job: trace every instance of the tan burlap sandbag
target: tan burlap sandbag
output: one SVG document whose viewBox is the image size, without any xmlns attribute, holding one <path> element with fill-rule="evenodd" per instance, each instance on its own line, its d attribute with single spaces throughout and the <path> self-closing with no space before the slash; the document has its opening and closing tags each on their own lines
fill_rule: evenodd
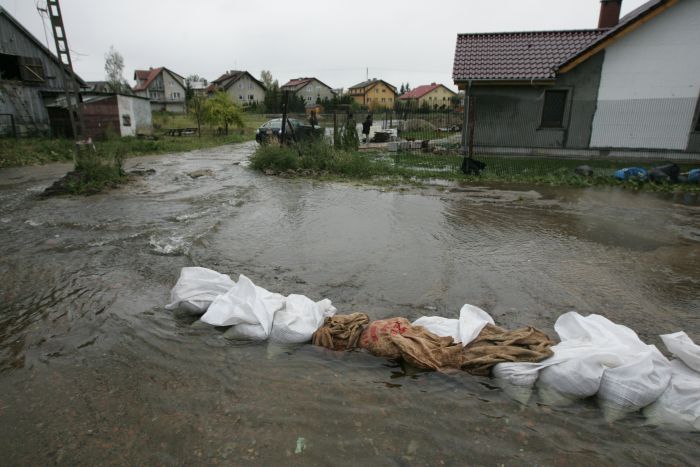
<svg viewBox="0 0 700 467">
<path fill-rule="evenodd" d="M 434 370 L 462 369 L 476 375 L 488 375 L 495 364 L 503 362 L 538 362 L 553 355 L 550 347 L 554 344 L 545 333 L 531 327 L 510 331 L 491 325 L 486 325 L 474 341 L 465 347 L 454 343 L 452 337 L 440 337 L 419 326 L 413 326 L 407 319 L 399 317 L 369 322 L 368 316 L 363 313 L 354 313 L 350 315 L 337 315 L 326 319 L 323 326 L 313 334 L 313 344 L 336 350 L 348 350 L 358 347 L 365 349 L 375 356 L 393 359 L 401 359 L 418 368 Z"/>
<path fill-rule="evenodd" d="M 406 362 L 418 368 L 436 370 L 441 370 L 460 367 L 461 359 L 460 354 L 462 346 L 454 345 L 452 337 L 440 337 L 419 326 L 412 326 L 407 319 L 398 317 L 371 322 L 364 331 L 360 340 L 360 347 L 367 349 L 372 355 L 393 359 L 403 358 Z"/>
<path fill-rule="evenodd" d="M 336 315 L 325 319 L 323 326 L 316 331 L 312 337 L 312 344 L 334 350 L 350 350 L 357 347 L 361 335 L 365 327 L 369 322 L 368 315 L 363 313 L 353 313 L 349 315 Z"/>
<path fill-rule="evenodd" d="M 462 352 L 462 359 L 461 368 L 469 373 L 477 375 L 489 375 L 492 368 L 495 364 L 505 362 L 538 362 L 553 355 L 551 348 L 553 341 L 543 332 L 533 327 L 529 327 L 508 331 L 488 323 L 475 340 L 465 347 Z"/>
</svg>

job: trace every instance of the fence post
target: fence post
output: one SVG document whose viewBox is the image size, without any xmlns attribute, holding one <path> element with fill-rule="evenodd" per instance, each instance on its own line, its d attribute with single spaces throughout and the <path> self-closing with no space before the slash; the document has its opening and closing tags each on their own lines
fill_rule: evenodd
<svg viewBox="0 0 700 467">
<path fill-rule="evenodd" d="M 475 123 L 475 99 L 472 95 L 468 98 L 470 102 L 468 116 L 468 134 L 469 143 L 468 154 L 469 160 L 473 158 L 474 143 Z"/>
<path fill-rule="evenodd" d="M 285 143 L 286 126 L 287 118 L 289 91 L 284 90 L 284 94 L 282 108 L 283 113 L 282 118 L 282 124 L 280 134 L 280 143 L 283 144 Z"/>
</svg>

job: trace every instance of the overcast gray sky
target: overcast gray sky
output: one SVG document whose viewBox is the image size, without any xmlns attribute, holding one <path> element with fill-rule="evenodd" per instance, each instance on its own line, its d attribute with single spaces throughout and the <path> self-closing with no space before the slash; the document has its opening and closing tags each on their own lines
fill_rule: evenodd
<svg viewBox="0 0 700 467">
<path fill-rule="evenodd" d="M 134 69 L 165 66 L 184 76 L 197 73 L 210 81 L 229 69 L 245 69 L 258 78 L 262 69 L 269 69 L 281 84 L 293 77 L 315 76 L 334 88 L 350 86 L 364 80 L 369 68 L 369 77 L 382 78 L 398 87 L 407 81 L 413 86 L 439 81 L 453 88 L 451 74 L 456 35 L 463 32 L 480 32 L 594 28 L 597 24 L 600 0 L 443 0 L 430 2 L 413 0 L 381 0 L 367 1 L 307 0 L 300 2 L 273 0 L 258 1 L 220 0 L 62 0 L 61 5 L 67 34 L 77 73 L 86 80 L 104 80 L 104 54 L 112 44 L 125 57 L 125 78 L 132 82 Z M 45 0 L 0 0 L 0 4 L 45 44 L 45 31 L 35 4 L 45 6 Z M 623 0 L 623 15 L 642 4 L 646 0 Z M 46 19 L 46 32 L 51 33 Z"/>
</svg>

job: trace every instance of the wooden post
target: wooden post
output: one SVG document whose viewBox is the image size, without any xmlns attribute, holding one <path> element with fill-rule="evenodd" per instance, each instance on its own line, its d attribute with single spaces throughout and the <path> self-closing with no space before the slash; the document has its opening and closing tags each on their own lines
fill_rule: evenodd
<svg viewBox="0 0 700 467">
<path fill-rule="evenodd" d="M 282 108 L 283 115 L 282 116 L 282 124 L 280 134 L 280 143 L 283 144 L 285 143 L 286 128 L 287 118 L 288 107 L 289 91 L 285 90 L 283 99 Z"/>
</svg>

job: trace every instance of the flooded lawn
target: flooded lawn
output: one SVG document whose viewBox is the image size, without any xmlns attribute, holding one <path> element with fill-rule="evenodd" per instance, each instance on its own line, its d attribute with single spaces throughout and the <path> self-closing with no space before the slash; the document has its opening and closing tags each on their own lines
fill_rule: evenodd
<svg viewBox="0 0 700 467">
<path fill-rule="evenodd" d="M 307 345 L 284 349 L 224 339 L 223 331 L 163 309 L 182 266 L 204 266 L 236 277 L 240 272 L 271 291 L 330 298 L 340 313 L 363 311 L 373 317 L 440 315 L 456 318 L 464 302 L 487 310 L 502 327 L 537 326 L 553 335 L 553 322 L 563 312 L 598 313 L 636 330 L 645 342 L 659 344 L 658 334 L 683 330 L 700 342 L 700 204 L 696 196 L 653 195 L 610 189 L 440 186 L 402 190 L 264 176 L 245 168 L 252 144 L 128 161 L 131 166 L 156 172 L 106 195 L 38 200 L 37 194 L 70 168 L 66 165 L 0 170 L 0 451 L 5 465 L 180 464 L 347 465 L 609 465 L 696 464 L 700 458 L 699 434 L 670 432 L 646 426 L 641 415 L 608 424 L 593 400 L 552 408 L 533 396 L 527 405 L 517 402 L 487 378 L 414 372 L 361 352 L 337 354 Z"/>
</svg>

